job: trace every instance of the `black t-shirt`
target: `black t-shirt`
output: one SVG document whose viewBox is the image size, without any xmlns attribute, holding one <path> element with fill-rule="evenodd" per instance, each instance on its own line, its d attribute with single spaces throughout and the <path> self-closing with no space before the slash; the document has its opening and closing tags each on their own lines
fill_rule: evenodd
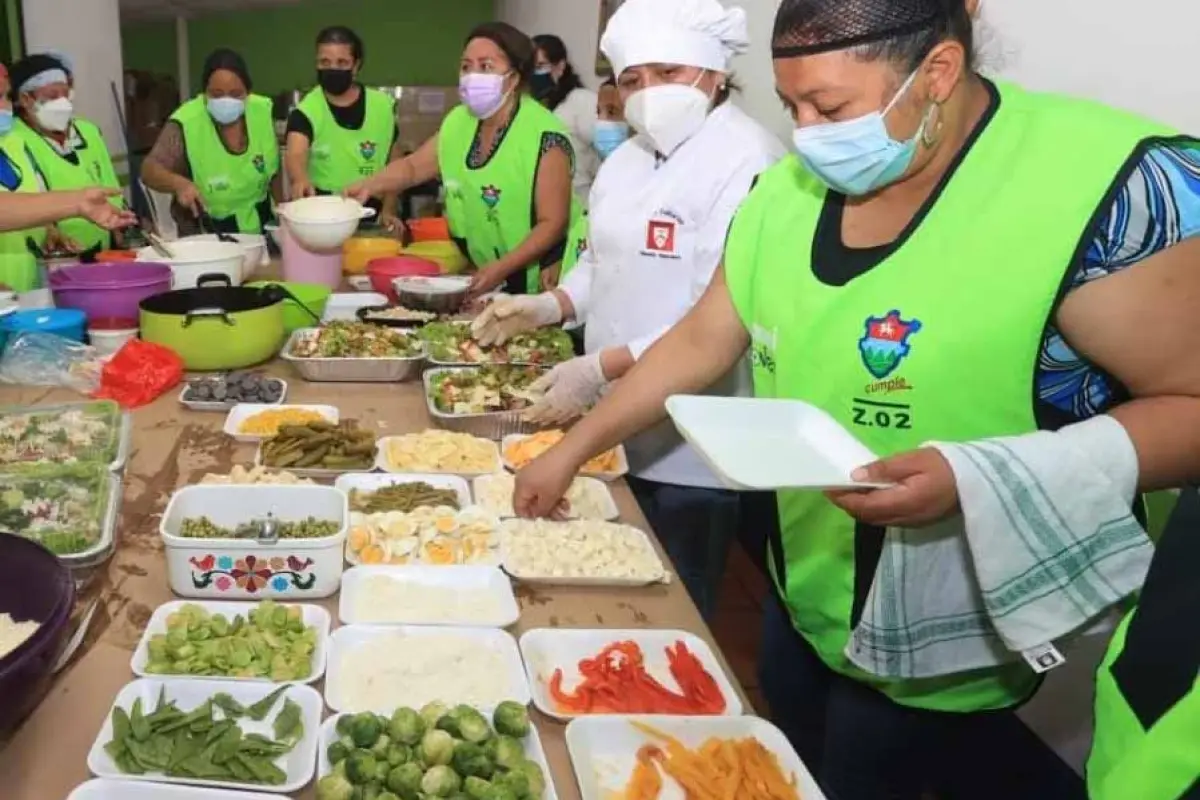
<svg viewBox="0 0 1200 800">
<path fill-rule="evenodd" d="M 366 89 L 360 85 L 359 97 L 349 106 L 342 107 L 327 103 L 336 124 L 347 130 L 360 130 L 365 121 L 366 109 Z M 304 136 L 311 142 L 313 137 L 313 128 L 311 122 L 301 109 L 297 108 L 290 112 L 287 122 L 287 134 L 298 133 Z M 395 125 L 393 135 L 393 142 L 399 139 L 398 125 Z"/>
</svg>

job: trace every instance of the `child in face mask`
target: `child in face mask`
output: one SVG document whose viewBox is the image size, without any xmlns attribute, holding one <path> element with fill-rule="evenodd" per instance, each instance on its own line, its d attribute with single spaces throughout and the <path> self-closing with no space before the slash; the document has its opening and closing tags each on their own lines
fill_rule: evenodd
<svg viewBox="0 0 1200 800">
<path fill-rule="evenodd" d="M 605 160 L 622 144 L 629 138 L 630 132 L 629 126 L 625 119 L 624 104 L 614 78 L 609 78 L 599 88 L 597 110 L 598 118 L 594 134 L 594 145 L 601 158 Z"/>
</svg>

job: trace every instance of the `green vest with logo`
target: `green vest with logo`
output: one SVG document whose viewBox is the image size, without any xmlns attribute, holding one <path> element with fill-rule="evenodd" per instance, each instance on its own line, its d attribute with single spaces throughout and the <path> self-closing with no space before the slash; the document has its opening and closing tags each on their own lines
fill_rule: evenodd
<svg viewBox="0 0 1200 800">
<path fill-rule="evenodd" d="M 269 199 L 271 180 L 279 170 L 280 157 L 272 113 L 272 100 L 252 94 L 246 99 L 245 118 L 248 145 L 245 152 L 239 155 L 230 153 L 220 135 L 219 130 L 208 111 L 206 97 L 202 95 L 180 106 L 170 117 L 181 126 L 193 181 L 200 191 L 206 211 L 215 219 L 236 218 L 239 233 L 260 233 L 262 229 L 258 207 Z"/>
<path fill-rule="evenodd" d="M 726 245 L 725 268 L 732 300 L 751 337 L 756 396 L 803 400 L 825 410 L 881 458 L 918 448 L 930 441 L 964 441 L 1034 432 L 1035 369 L 1042 339 L 1064 276 L 1091 231 L 1094 216 L 1143 139 L 1169 133 L 1153 123 L 1091 103 L 1031 93 L 1001 83 L 999 107 L 921 222 L 882 263 L 843 286 L 825 285 L 813 273 L 810 253 L 828 191 L 792 156 L 764 173 L 736 216 Z M 779 491 L 780 541 L 772 543 L 771 572 L 794 625 L 831 669 L 876 687 L 900 704 L 937 710 L 966 711 L 1008 707 L 1030 695 L 1037 677 L 1023 662 L 939 679 L 886 681 L 856 669 L 843 654 L 875 573 L 881 530 L 863 529 L 818 491 Z"/>
<path fill-rule="evenodd" d="M 324 192 L 336 194 L 353 184 L 377 173 L 387 165 L 396 126 L 396 121 L 393 98 L 377 90 L 359 87 L 365 94 L 366 106 L 363 124 L 359 129 L 351 130 L 341 127 L 333 116 L 326 98 L 320 88 L 315 89 L 303 98 L 298 107 L 305 115 L 312 126 L 313 136 L 310 146 L 308 166 L 309 179 L 316 188 Z"/>
<path fill-rule="evenodd" d="M 587 214 L 583 212 L 576 218 L 569 231 L 560 274 L 560 281 L 568 275 L 571 270 L 575 267 L 583 253 L 587 251 L 588 245 L 589 226 Z"/>
<path fill-rule="evenodd" d="M 439 169 L 446 191 L 446 212 L 452 235 L 466 241 L 472 262 L 477 267 L 483 267 L 517 248 L 529 235 L 536 221 L 536 182 L 544 137 L 548 132 L 568 136 L 565 124 L 546 107 L 524 96 L 516 113 L 496 150 L 482 167 L 468 167 L 468 159 L 480 122 L 463 106 L 455 107 L 442 123 L 438 138 Z M 540 263 L 526 266 L 525 292 L 532 294 L 540 291 Z M 572 196 L 572 222 L 577 218 L 579 205 Z"/>
<path fill-rule="evenodd" d="M 27 240 L 31 239 L 39 248 L 44 244 L 46 237 L 46 228 L 30 229 L 0 233 L 0 281 L 16 292 L 26 292 L 38 287 L 38 274 L 36 258 L 28 249 Z M 5 171 L 8 185 L 0 185 L 0 192 L 35 193 L 42 191 L 37 173 L 29 157 L 23 138 L 11 133 L 0 139 L 0 156 L 6 160 Z"/>
<path fill-rule="evenodd" d="M 96 187 L 116 189 L 120 187 L 109 152 L 100 129 L 91 122 L 77 117 L 71 123 L 82 144 L 75 152 L 79 163 L 73 163 L 58 153 L 45 138 L 22 121 L 17 122 L 15 129 L 24 139 L 32 158 L 45 180 L 49 191 L 70 191 Z M 63 235 L 75 241 L 85 250 L 98 246 L 105 249 L 111 245 L 111 233 L 86 219 L 72 218 L 58 223 Z M 124 201 L 119 196 L 112 198 L 113 205 L 120 207 Z"/>
</svg>

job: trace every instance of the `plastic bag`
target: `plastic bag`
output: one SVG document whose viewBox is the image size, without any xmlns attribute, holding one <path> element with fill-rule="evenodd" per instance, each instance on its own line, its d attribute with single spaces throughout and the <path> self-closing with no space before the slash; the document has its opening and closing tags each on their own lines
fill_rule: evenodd
<svg viewBox="0 0 1200 800">
<path fill-rule="evenodd" d="M 99 390 L 93 395 L 99 399 L 112 399 L 125 408 L 136 408 L 151 402 L 180 383 L 184 373 L 184 362 L 175 352 L 163 346 L 134 339 L 124 344 L 103 368 Z"/>
<path fill-rule="evenodd" d="M 100 377 L 104 362 L 94 348 L 54 334 L 42 332 L 17 333 L 9 342 L 0 360 L 0 381 L 12 384 L 38 386 L 66 387 L 85 395 L 91 395 L 100 385 Z"/>
</svg>

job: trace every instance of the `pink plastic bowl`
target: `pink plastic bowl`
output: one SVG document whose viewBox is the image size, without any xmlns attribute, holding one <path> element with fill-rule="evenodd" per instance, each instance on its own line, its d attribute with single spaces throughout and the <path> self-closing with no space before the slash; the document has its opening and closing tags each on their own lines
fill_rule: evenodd
<svg viewBox="0 0 1200 800">
<path fill-rule="evenodd" d="M 441 267 L 434 262 L 410 256 L 399 256 L 371 260 L 368 265 L 367 272 L 374 290 L 387 296 L 391 302 L 398 302 L 392 283 L 398 277 L 434 277 L 441 274 Z"/>
</svg>

